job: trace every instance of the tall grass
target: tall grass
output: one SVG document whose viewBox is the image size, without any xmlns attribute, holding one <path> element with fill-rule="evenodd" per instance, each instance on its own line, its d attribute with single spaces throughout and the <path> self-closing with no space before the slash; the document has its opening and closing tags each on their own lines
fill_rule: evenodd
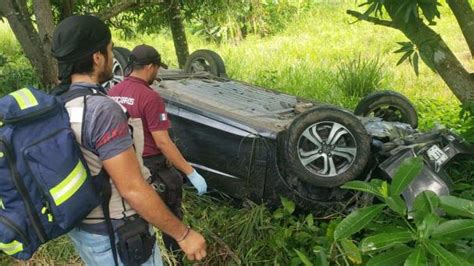
<svg viewBox="0 0 474 266">
<path fill-rule="evenodd" d="M 337 68 L 336 88 L 342 91 L 346 98 L 348 103 L 352 100 L 354 105 L 363 97 L 383 87 L 382 83 L 385 75 L 383 67 L 378 58 L 370 59 L 364 59 L 359 56 L 346 62 L 342 62 Z"/>
</svg>

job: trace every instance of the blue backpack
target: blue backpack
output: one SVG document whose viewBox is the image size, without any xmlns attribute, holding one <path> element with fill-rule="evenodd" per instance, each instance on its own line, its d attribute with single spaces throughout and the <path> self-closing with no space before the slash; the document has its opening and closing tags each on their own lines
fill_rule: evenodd
<svg viewBox="0 0 474 266">
<path fill-rule="evenodd" d="M 103 195 L 98 187 L 96 178 L 92 178 L 75 137 L 70 126 L 68 113 L 65 107 L 63 97 L 52 96 L 32 88 L 25 88 L 0 98 L 0 250 L 18 259 L 26 260 L 30 258 L 38 248 L 42 244 L 66 233 L 83 220 L 92 210 L 103 202 Z"/>
</svg>

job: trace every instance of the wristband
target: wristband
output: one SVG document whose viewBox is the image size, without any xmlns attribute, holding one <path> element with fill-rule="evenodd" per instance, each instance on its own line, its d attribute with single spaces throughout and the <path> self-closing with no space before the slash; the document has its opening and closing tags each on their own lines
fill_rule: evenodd
<svg viewBox="0 0 474 266">
<path fill-rule="evenodd" d="M 190 231 L 190 227 L 188 224 L 186 227 L 186 230 L 182 237 L 176 240 L 176 242 L 182 242 L 188 235 Z"/>
</svg>

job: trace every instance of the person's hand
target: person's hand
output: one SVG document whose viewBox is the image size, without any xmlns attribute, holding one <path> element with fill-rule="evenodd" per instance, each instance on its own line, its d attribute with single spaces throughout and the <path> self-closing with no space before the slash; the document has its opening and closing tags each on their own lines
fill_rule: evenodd
<svg viewBox="0 0 474 266">
<path fill-rule="evenodd" d="M 198 195 L 202 195 L 203 193 L 207 192 L 207 185 L 205 180 L 194 168 L 193 171 L 191 174 L 187 175 L 187 177 L 194 187 L 197 189 Z"/>
<path fill-rule="evenodd" d="M 178 242 L 178 244 L 185 254 L 190 261 L 198 260 L 199 261 L 203 259 L 206 255 L 206 243 L 204 237 L 199 233 L 189 228 L 189 232 L 184 239 Z"/>
</svg>

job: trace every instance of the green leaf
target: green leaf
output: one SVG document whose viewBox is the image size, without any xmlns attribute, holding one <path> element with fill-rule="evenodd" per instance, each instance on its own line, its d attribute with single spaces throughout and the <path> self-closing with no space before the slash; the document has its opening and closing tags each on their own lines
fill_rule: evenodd
<svg viewBox="0 0 474 266">
<path fill-rule="evenodd" d="M 413 233 L 408 230 L 403 230 L 405 231 L 387 233 L 383 233 L 371 236 L 364 238 L 361 242 L 361 249 L 363 253 L 377 250 L 384 249 L 391 247 L 395 245 L 407 243 L 408 242 L 414 240 Z"/>
<path fill-rule="evenodd" d="M 453 196 L 441 196 L 440 199 L 440 204 L 444 211 L 445 210 L 448 214 L 452 215 L 456 215 L 470 218 L 474 218 L 474 201 L 469 200 L 460 198 Z"/>
<path fill-rule="evenodd" d="M 273 216 L 276 219 L 280 219 L 284 217 L 284 214 L 282 209 L 280 208 L 278 208 L 278 209 L 274 211 Z"/>
<path fill-rule="evenodd" d="M 281 197 L 281 201 L 285 211 L 290 214 L 292 214 L 294 212 L 295 208 L 295 203 L 292 201 L 284 197 Z"/>
<path fill-rule="evenodd" d="M 307 256 L 298 250 L 296 249 L 294 249 L 294 250 L 298 256 L 305 266 L 313 266 L 313 263 L 309 260 Z"/>
<path fill-rule="evenodd" d="M 414 51 L 414 47 L 413 43 L 409 42 L 396 42 L 402 46 L 402 47 L 395 51 L 393 52 L 396 53 L 400 53 L 405 52 Z"/>
<path fill-rule="evenodd" d="M 360 264 L 362 263 L 362 259 L 361 254 L 359 249 L 351 240 L 347 239 L 341 239 L 340 242 L 344 251 L 346 257 L 351 261 L 356 264 Z"/>
<path fill-rule="evenodd" d="M 428 265 L 428 262 L 425 251 L 422 248 L 418 247 L 416 248 L 415 248 L 405 261 L 404 266 L 411 266 Z"/>
<path fill-rule="evenodd" d="M 364 192 L 377 196 L 384 198 L 384 195 L 380 192 L 380 188 L 371 183 L 355 180 L 357 181 L 351 181 L 344 184 L 341 188 L 348 189 L 350 189 Z"/>
<path fill-rule="evenodd" d="M 426 190 L 416 196 L 413 206 L 412 215 L 415 221 L 415 222 L 419 223 L 422 222 L 426 215 L 431 213 L 435 213 L 436 209 L 438 209 L 440 201 L 437 195 L 433 191 L 427 190 Z"/>
<path fill-rule="evenodd" d="M 350 214 L 337 225 L 334 234 L 334 239 L 337 240 L 348 237 L 353 234 L 359 231 L 369 224 L 372 220 L 380 214 L 385 206 L 385 204 L 379 204 L 375 205 L 361 209 L 359 209 Z"/>
<path fill-rule="evenodd" d="M 419 76 L 419 56 L 417 52 L 415 52 L 413 56 L 413 65 L 416 76 Z"/>
<path fill-rule="evenodd" d="M 438 258 L 441 265 L 457 266 L 461 266 L 465 265 L 467 266 L 470 264 L 459 258 L 444 248 L 438 243 L 434 241 L 428 241 L 424 243 L 424 244 L 428 251 L 430 253 Z"/>
<path fill-rule="evenodd" d="M 411 50 L 406 52 L 405 52 L 397 63 L 396 66 L 397 64 L 397 66 L 401 64 L 405 61 L 406 61 L 407 58 L 409 58 L 409 56 L 415 51 Z"/>
<path fill-rule="evenodd" d="M 400 195 L 421 171 L 423 167 L 423 162 L 421 157 L 413 157 L 403 161 L 394 175 L 391 186 L 391 195 Z"/>
<path fill-rule="evenodd" d="M 388 185 L 387 181 L 383 181 L 381 184 L 380 188 L 380 192 L 383 196 L 384 199 L 388 197 Z"/>
<path fill-rule="evenodd" d="M 324 248 L 320 246 L 315 246 L 313 249 L 313 253 L 316 254 L 316 266 L 329 266 L 329 265 L 326 253 Z"/>
<path fill-rule="evenodd" d="M 308 225 L 310 227 L 312 227 L 314 224 L 314 219 L 312 214 L 310 214 L 306 216 L 305 221 Z"/>
<path fill-rule="evenodd" d="M 403 263 L 409 255 L 411 253 L 412 249 L 408 247 L 404 246 L 402 246 L 391 250 L 383 252 L 371 258 L 366 265 L 368 266 L 393 265 L 399 265 Z"/>
<path fill-rule="evenodd" d="M 457 240 L 463 238 L 469 238 L 474 237 L 474 219 L 459 219 L 457 220 L 450 220 L 443 223 L 436 227 L 432 233 L 432 238 L 436 239 L 442 242 L 449 242 Z"/>
<path fill-rule="evenodd" d="M 393 195 L 388 197 L 387 196 L 386 202 L 390 209 L 403 216 L 405 216 L 407 211 L 406 205 L 404 200 L 402 199 L 400 195 Z"/>
<path fill-rule="evenodd" d="M 418 233 L 420 238 L 423 239 L 428 239 L 431 235 L 435 227 L 438 226 L 440 218 L 437 215 L 433 214 L 428 214 L 426 216 L 418 227 Z"/>
</svg>

